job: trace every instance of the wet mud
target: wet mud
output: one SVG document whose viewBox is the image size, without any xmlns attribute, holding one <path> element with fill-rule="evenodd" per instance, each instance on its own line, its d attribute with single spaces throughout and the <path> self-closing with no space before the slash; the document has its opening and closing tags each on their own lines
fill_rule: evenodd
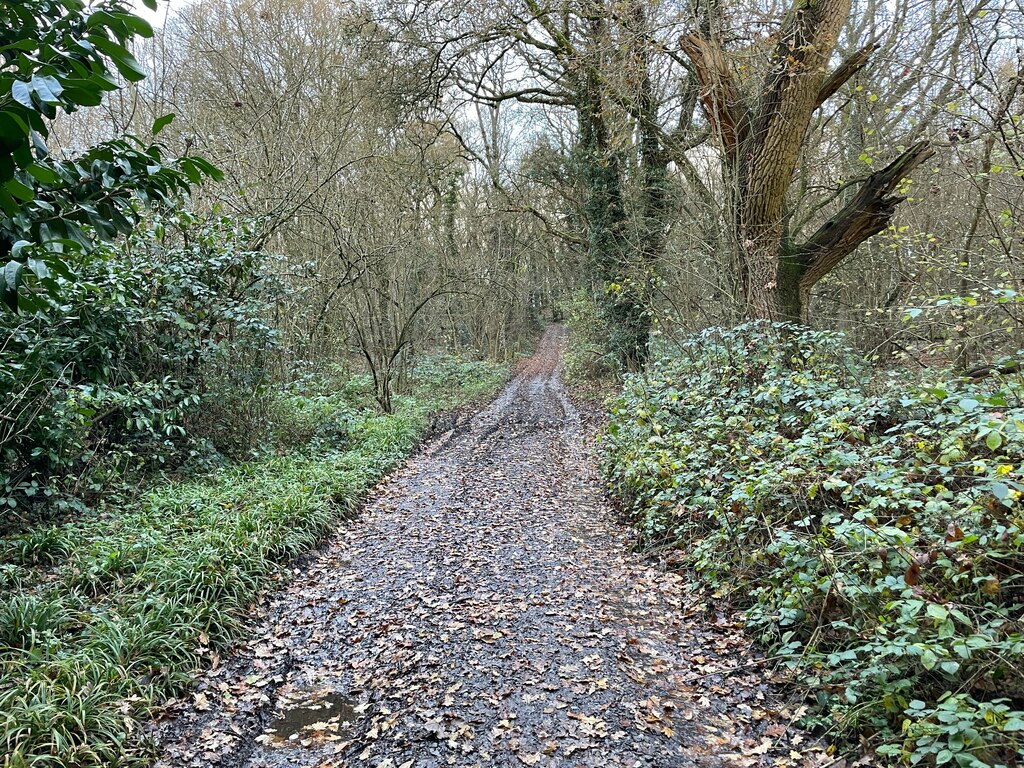
<svg viewBox="0 0 1024 768">
<path fill-rule="evenodd" d="M 631 536 L 605 500 L 592 456 L 592 428 L 569 399 L 560 377 L 561 329 L 553 328 L 542 339 L 538 351 L 492 404 L 431 441 L 382 487 L 359 519 L 342 527 L 329 545 L 304 565 L 265 609 L 253 641 L 202 678 L 196 698 L 182 702 L 151 734 L 160 745 L 162 766 L 434 768 L 440 766 L 523 766 L 669 768 L 688 766 L 816 766 L 825 755 L 790 722 L 799 712 L 781 705 L 748 641 L 729 619 L 710 620 L 689 601 L 685 578 L 630 550 Z"/>
</svg>

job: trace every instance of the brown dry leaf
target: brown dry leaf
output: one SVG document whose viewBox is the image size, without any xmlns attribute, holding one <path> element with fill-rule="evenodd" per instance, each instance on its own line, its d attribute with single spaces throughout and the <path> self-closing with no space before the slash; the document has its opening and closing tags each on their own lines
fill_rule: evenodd
<svg viewBox="0 0 1024 768">
<path fill-rule="evenodd" d="M 917 561 L 911 563 L 904 575 L 904 581 L 909 586 L 915 586 L 919 583 L 920 565 Z"/>
<path fill-rule="evenodd" d="M 994 576 L 989 576 L 981 586 L 982 593 L 989 596 L 994 596 L 999 594 L 1001 590 L 1000 581 Z"/>
</svg>

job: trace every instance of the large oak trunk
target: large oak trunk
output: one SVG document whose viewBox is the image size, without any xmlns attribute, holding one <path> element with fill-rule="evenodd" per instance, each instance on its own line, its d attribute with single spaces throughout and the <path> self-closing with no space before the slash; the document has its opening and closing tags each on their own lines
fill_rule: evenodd
<svg viewBox="0 0 1024 768">
<path fill-rule="evenodd" d="M 781 28 L 766 73 L 755 94 L 744 94 L 735 81 L 728 55 L 717 40 L 694 34 L 683 37 L 680 44 L 702 86 L 701 103 L 722 149 L 726 173 L 737 191 L 730 199 L 737 252 L 736 261 L 747 314 L 753 319 L 806 321 L 810 289 L 863 242 L 886 227 L 902 198 L 891 195 L 902 179 L 931 154 L 923 143 L 911 147 L 886 168 L 868 178 L 851 201 L 804 243 L 791 242 L 785 230 L 787 193 L 792 183 L 810 124 L 816 111 L 867 63 L 875 45 L 867 45 L 839 65 L 830 75 L 826 71 L 840 32 L 850 13 L 851 0 L 796 0 Z"/>
</svg>

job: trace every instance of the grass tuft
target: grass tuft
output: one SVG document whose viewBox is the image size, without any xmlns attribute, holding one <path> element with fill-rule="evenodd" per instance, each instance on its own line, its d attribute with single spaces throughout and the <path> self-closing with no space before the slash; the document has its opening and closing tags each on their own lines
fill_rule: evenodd
<svg viewBox="0 0 1024 768">
<path fill-rule="evenodd" d="M 322 542 L 340 520 L 353 512 L 370 488 L 414 448 L 433 410 L 493 394 L 504 379 L 503 367 L 441 358 L 427 365 L 414 394 L 399 398 L 399 412 L 384 416 L 364 407 L 365 399 L 354 386 L 331 395 L 290 394 L 274 406 L 292 415 L 279 419 L 286 439 L 306 438 L 300 447 L 226 468 L 215 478 L 165 484 L 145 492 L 131 509 L 34 530 L 0 541 L 0 583 L 10 594 L 0 602 L 0 751 L 3 768 L 89 768 L 93 766 L 132 766 L 145 763 L 150 754 L 139 738 L 139 723 L 167 698 L 183 693 L 211 650 L 225 651 L 245 633 L 247 611 L 260 593 L 286 578 L 288 562 Z"/>
</svg>

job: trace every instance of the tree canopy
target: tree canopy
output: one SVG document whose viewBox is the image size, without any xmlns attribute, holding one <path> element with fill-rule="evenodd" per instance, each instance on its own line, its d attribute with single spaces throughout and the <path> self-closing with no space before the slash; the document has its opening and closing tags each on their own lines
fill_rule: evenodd
<svg viewBox="0 0 1024 768">
<path fill-rule="evenodd" d="M 0 258 L 4 262 L 2 288 L 4 302 L 13 307 L 18 304 L 19 288 L 29 274 L 50 290 L 62 279 L 73 279 L 66 252 L 91 248 L 95 242 L 131 233 L 139 218 L 140 204 L 167 203 L 207 176 L 216 177 L 219 173 L 202 158 L 165 159 L 160 146 L 126 134 L 92 146 L 53 151 L 49 143 L 49 123 L 59 115 L 101 105 L 105 94 L 145 78 L 145 72 L 127 47 L 137 38 L 150 38 L 154 31 L 124 3 L 113 0 L 87 5 L 79 0 L 31 0 L 0 5 L 0 56 L 0 92 L 6 94 L 0 102 Z M 171 114 L 158 118 L 151 127 L 154 135 L 174 118 Z M 156 0 L 146 0 L 148 6 L 156 8 Z"/>
</svg>

